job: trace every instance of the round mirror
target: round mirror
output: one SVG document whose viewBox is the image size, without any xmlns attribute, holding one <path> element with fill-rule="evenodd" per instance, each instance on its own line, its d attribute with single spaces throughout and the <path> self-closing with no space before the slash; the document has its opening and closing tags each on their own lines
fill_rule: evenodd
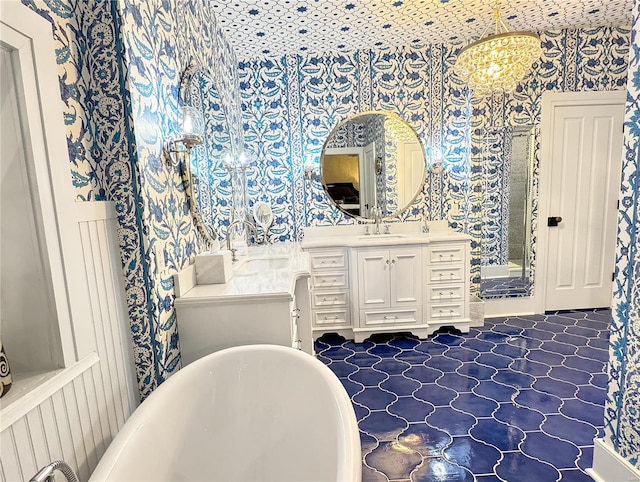
<svg viewBox="0 0 640 482">
<path fill-rule="evenodd" d="M 205 225 L 215 227 L 220 225 L 221 216 L 218 198 L 222 191 L 216 192 L 216 184 L 220 183 L 219 178 L 227 175 L 224 166 L 227 159 L 232 153 L 232 144 L 227 113 L 224 103 L 212 77 L 206 69 L 195 67 L 183 77 L 184 87 L 183 96 L 184 104 L 195 108 L 202 112 L 205 124 L 203 138 L 203 143 L 193 148 L 190 158 L 190 173 L 192 189 L 199 212 Z"/>
<path fill-rule="evenodd" d="M 426 163 L 424 147 L 414 129 L 398 116 L 389 112 L 373 111 L 359 114 L 344 121 L 332 130 L 324 144 L 320 163 L 322 184 L 328 196 L 341 211 L 354 217 L 373 218 L 375 209 L 380 207 L 383 217 L 396 216 L 410 206 L 422 189 L 426 174 Z"/>
</svg>

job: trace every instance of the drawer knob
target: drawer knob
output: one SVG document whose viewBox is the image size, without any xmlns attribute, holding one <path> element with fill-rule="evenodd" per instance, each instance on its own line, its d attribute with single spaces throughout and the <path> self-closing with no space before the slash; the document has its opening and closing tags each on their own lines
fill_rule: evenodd
<svg viewBox="0 0 640 482">
<path fill-rule="evenodd" d="M 395 316 L 384 316 L 384 319 L 387 320 L 395 320 L 399 317 Z"/>
</svg>

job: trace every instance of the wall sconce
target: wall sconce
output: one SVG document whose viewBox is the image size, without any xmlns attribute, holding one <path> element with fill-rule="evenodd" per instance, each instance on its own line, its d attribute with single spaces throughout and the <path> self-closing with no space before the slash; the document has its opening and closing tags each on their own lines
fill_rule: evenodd
<svg viewBox="0 0 640 482">
<path fill-rule="evenodd" d="M 203 142 L 202 138 L 204 131 L 204 119 L 200 111 L 190 106 L 184 106 L 181 111 L 182 117 L 182 137 L 179 139 L 170 139 L 165 148 L 167 160 L 167 164 L 174 167 L 183 162 L 186 155 L 189 155 L 191 150 L 194 146 L 199 145 Z"/>
<path fill-rule="evenodd" d="M 311 163 L 309 163 L 305 165 L 304 170 L 304 176 L 307 181 L 313 181 L 316 177 L 317 176 L 314 165 Z"/>
<path fill-rule="evenodd" d="M 383 171 L 383 166 L 382 157 L 378 156 L 380 157 L 376 157 L 375 162 L 375 172 L 377 175 L 381 175 Z"/>
</svg>

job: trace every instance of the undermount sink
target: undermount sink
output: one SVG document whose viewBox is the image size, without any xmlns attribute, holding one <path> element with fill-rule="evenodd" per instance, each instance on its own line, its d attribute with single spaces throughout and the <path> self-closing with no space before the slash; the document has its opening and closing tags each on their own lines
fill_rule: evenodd
<svg viewBox="0 0 640 482">
<path fill-rule="evenodd" d="M 240 262 L 233 268 L 234 274 L 239 275 L 243 275 L 253 274 L 265 270 L 275 270 L 287 268 L 289 265 L 289 258 L 285 257 L 277 257 L 271 258 L 249 258 Z"/>
<path fill-rule="evenodd" d="M 371 234 L 369 235 L 363 235 L 359 236 L 359 239 L 365 240 L 386 239 L 403 238 L 407 236 L 403 234 Z"/>
</svg>

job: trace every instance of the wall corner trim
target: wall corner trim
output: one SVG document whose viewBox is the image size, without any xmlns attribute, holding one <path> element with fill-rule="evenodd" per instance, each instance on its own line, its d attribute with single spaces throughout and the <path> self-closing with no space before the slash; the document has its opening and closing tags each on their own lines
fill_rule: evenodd
<svg viewBox="0 0 640 482">
<path fill-rule="evenodd" d="M 587 473 L 597 482 L 636 482 L 640 481 L 640 471 L 634 467 L 611 447 L 605 443 L 604 439 L 600 438 L 595 438 L 594 444 L 593 468 L 587 469 Z"/>
</svg>

